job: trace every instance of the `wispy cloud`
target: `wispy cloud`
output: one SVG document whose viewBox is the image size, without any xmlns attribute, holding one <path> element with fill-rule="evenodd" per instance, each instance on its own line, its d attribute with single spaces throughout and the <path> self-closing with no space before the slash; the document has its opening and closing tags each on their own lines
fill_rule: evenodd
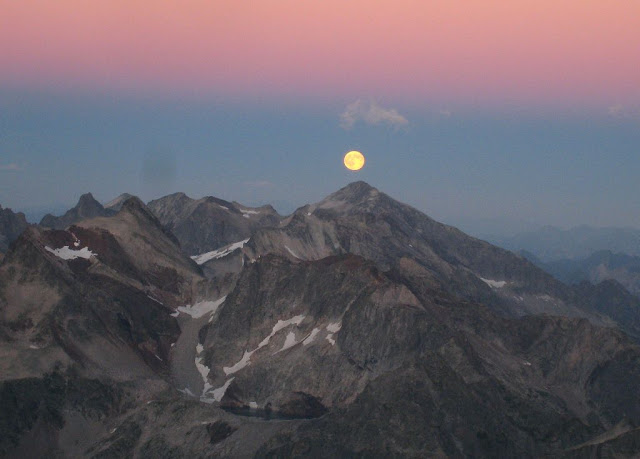
<svg viewBox="0 0 640 459">
<path fill-rule="evenodd" d="M 7 164 L 0 164 L 0 170 L 7 171 L 20 171 L 24 168 L 16 163 L 9 163 Z"/>
<path fill-rule="evenodd" d="M 343 129 L 347 130 L 352 128 L 357 122 L 361 121 L 370 125 L 379 125 L 384 124 L 392 126 L 397 129 L 398 128 L 408 126 L 409 121 L 395 109 L 383 108 L 374 101 L 359 99 L 348 105 L 340 117 L 340 124 Z"/>
</svg>

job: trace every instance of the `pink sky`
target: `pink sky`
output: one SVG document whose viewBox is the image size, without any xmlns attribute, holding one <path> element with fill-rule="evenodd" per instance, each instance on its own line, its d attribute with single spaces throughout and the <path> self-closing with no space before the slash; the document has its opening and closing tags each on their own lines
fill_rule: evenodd
<svg viewBox="0 0 640 459">
<path fill-rule="evenodd" d="M 51 87 L 97 89 L 150 89 L 275 96 L 344 97 L 394 97 L 409 100 L 442 100 L 483 102 L 640 103 L 640 1 L 634 0 L 481 0 L 396 0 L 392 1 L 334 0 L 179 1 L 151 0 L 0 0 L 0 87 Z"/>
</svg>

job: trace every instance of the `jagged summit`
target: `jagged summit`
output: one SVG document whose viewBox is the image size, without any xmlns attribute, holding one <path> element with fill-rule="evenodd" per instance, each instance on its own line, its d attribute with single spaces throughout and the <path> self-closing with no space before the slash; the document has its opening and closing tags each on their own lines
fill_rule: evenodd
<svg viewBox="0 0 640 459">
<path fill-rule="evenodd" d="M 92 208 L 103 207 L 93 196 L 89 191 L 88 193 L 82 194 L 79 199 L 78 203 L 76 207 L 83 209 L 88 209 Z"/>
<path fill-rule="evenodd" d="M 328 196 L 333 196 L 337 198 L 348 199 L 361 199 L 370 195 L 370 194 L 379 192 L 379 190 L 371 185 L 364 181 L 355 181 L 357 182 L 352 182 Z"/>
<path fill-rule="evenodd" d="M 123 203 L 128 199 L 135 196 L 129 193 L 123 193 L 106 204 L 104 205 L 105 209 L 110 209 L 115 211 L 119 211 L 122 206 Z"/>
<path fill-rule="evenodd" d="M 9 208 L 4 209 L 0 205 L 0 253 L 5 252 L 8 248 L 9 244 L 15 240 L 28 226 L 25 216 L 22 212 L 15 213 Z"/>
<path fill-rule="evenodd" d="M 195 256 L 215 250 L 227 245 L 249 238 L 258 228 L 278 225 L 281 218 L 273 208 L 269 206 L 254 208 L 227 201 L 216 197 L 208 196 L 195 200 L 182 193 L 175 193 L 149 202 L 148 207 L 155 214 L 162 224 L 176 236 L 187 254 Z"/>
<path fill-rule="evenodd" d="M 370 198 L 379 194 L 379 190 L 375 188 L 363 181 L 357 181 L 349 184 L 324 198 L 321 202 L 330 201 L 344 201 L 352 203 L 356 203 Z"/>
<path fill-rule="evenodd" d="M 85 219 L 101 216 L 109 216 L 115 213 L 112 209 L 106 209 L 95 199 L 91 193 L 85 193 L 80 197 L 78 202 L 75 207 L 66 212 L 63 216 L 58 217 L 48 214 L 44 216 L 40 223 L 41 226 L 56 229 L 63 229 L 73 224 Z"/>
</svg>

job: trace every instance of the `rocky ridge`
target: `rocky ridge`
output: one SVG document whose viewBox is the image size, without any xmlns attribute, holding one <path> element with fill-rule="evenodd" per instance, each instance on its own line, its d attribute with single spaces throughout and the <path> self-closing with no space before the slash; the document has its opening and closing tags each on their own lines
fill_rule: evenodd
<svg viewBox="0 0 640 459">
<path fill-rule="evenodd" d="M 137 198 L 124 199 L 118 214 L 83 220 L 61 230 L 29 229 L 18 239 L 0 266 L 0 351 L 3 355 L 0 388 L 0 454 L 12 456 L 115 457 L 449 456 L 454 457 L 583 457 L 599 447 L 631 458 L 640 424 L 640 347 L 616 325 L 622 311 L 635 311 L 622 295 L 614 309 L 607 307 L 606 294 L 584 291 L 562 284 L 524 259 L 440 223 L 359 181 L 281 220 L 266 210 L 263 222 L 225 232 L 215 228 L 198 242 L 197 254 L 183 247 L 198 225 L 229 228 L 257 217 L 246 207 L 209 197 L 196 201 L 177 193 L 147 207 Z M 183 227 L 180 238 L 171 232 Z"/>
</svg>

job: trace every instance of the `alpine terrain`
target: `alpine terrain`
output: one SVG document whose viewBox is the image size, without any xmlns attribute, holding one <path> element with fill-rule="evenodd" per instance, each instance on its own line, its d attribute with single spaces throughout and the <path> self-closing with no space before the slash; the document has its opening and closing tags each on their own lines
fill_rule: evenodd
<svg viewBox="0 0 640 459">
<path fill-rule="evenodd" d="M 467 235 L 397 201 L 364 182 L 355 182 L 283 218 L 270 206 L 254 208 L 212 197 L 193 199 L 180 192 L 145 204 L 135 196 L 123 195 L 104 207 L 87 194 L 64 217 L 45 217 L 40 225 L 27 227 L 9 247 L 0 267 L 0 457 L 188 458 L 197 457 L 639 457 L 640 448 L 640 301 L 616 281 L 567 285 L 519 255 Z"/>
</svg>

